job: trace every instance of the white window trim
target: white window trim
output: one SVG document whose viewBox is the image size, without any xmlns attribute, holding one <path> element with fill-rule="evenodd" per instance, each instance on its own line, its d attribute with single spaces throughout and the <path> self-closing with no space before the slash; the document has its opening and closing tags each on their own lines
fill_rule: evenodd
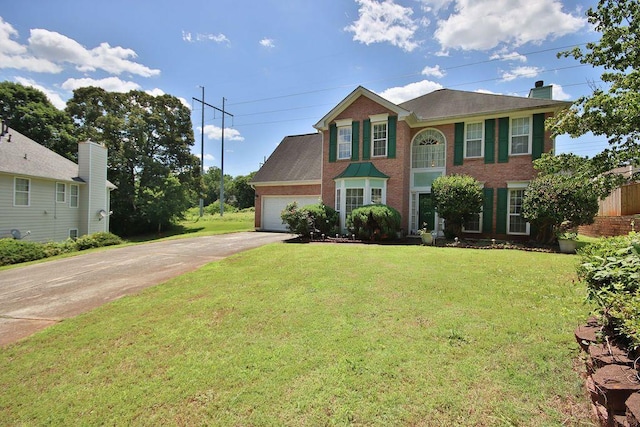
<svg viewBox="0 0 640 427">
<path fill-rule="evenodd" d="M 382 197 L 381 204 L 385 205 L 387 202 L 387 186 L 388 180 L 384 178 L 384 185 L 381 187 L 371 187 L 371 180 L 378 181 L 382 178 L 369 178 L 365 178 L 365 186 L 351 187 L 346 184 L 353 178 L 336 179 L 336 188 L 335 192 L 336 202 L 336 206 L 340 206 L 342 208 L 339 212 L 340 224 L 342 224 L 343 231 L 346 231 L 346 189 L 363 189 L 363 206 L 366 205 L 372 204 L 371 197 L 371 188 L 382 188 Z M 356 178 L 358 181 L 364 178 Z M 341 200 L 337 200 L 339 196 Z"/>
<path fill-rule="evenodd" d="M 56 203 L 61 203 L 63 204 L 67 202 L 67 188 L 66 183 L 59 182 L 55 182 L 55 199 Z M 58 186 L 62 186 L 63 189 L 62 193 L 58 192 Z M 58 194 L 62 194 L 62 200 L 58 200 Z"/>
<path fill-rule="evenodd" d="M 466 230 L 463 224 L 463 232 L 467 233 L 471 233 L 480 234 L 483 232 L 483 207 L 482 207 L 480 212 L 479 213 L 479 230 Z M 484 189 L 484 182 L 483 182 L 479 184 L 479 188 Z"/>
<path fill-rule="evenodd" d="M 79 200 L 80 196 L 79 185 L 75 184 L 70 184 L 69 197 L 69 207 L 72 208 L 79 208 Z M 77 189 L 76 195 L 75 197 L 76 203 L 75 206 L 72 202 L 74 199 L 74 195 L 73 197 L 72 191 L 73 187 Z"/>
<path fill-rule="evenodd" d="M 517 116 L 509 118 L 509 139 L 508 143 L 509 151 L 509 156 L 531 155 L 532 149 L 532 130 L 533 126 L 532 115 L 528 115 L 524 116 Z M 513 128 L 513 120 L 522 118 L 528 118 L 529 122 L 528 145 L 526 153 L 512 153 L 512 148 Z"/>
<path fill-rule="evenodd" d="M 353 119 L 342 119 L 340 120 L 336 120 L 335 125 L 336 123 L 336 158 L 339 160 L 346 160 L 351 158 L 352 154 L 352 148 L 353 134 L 352 127 Z M 349 144 L 348 156 L 340 156 L 340 128 L 348 128 L 351 133 L 351 138 Z"/>
<path fill-rule="evenodd" d="M 447 141 L 446 137 L 443 132 L 436 128 L 426 128 L 421 130 L 412 138 L 411 145 L 411 156 L 410 160 L 411 170 L 414 171 L 424 170 L 425 171 L 445 171 L 447 162 Z M 443 165 L 441 166 L 434 165 L 434 166 L 427 165 L 426 167 L 414 167 L 414 147 L 419 136 L 421 136 L 430 131 L 434 131 L 439 134 L 442 141 L 444 157 L 443 160 Z"/>
<path fill-rule="evenodd" d="M 69 229 L 68 237 L 71 239 L 77 239 L 79 236 L 79 232 L 77 228 L 73 228 Z M 75 237 L 72 236 L 72 231 L 75 231 Z"/>
<path fill-rule="evenodd" d="M 32 188 L 31 183 L 31 179 L 29 178 L 18 177 L 14 177 L 13 200 L 13 206 L 16 207 L 30 207 L 31 191 Z M 28 182 L 27 200 L 27 204 L 26 205 L 20 204 L 16 204 L 17 182 L 18 179 L 25 180 Z M 25 193 L 22 190 L 21 193 Z"/>
<path fill-rule="evenodd" d="M 473 122 L 465 123 L 464 134 L 464 158 L 484 158 L 484 149 L 485 135 L 484 122 L 480 121 L 481 122 Z M 469 124 L 481 124 L 481 133 L 480 142 L 481 148 L 480 155 L 474 156 L 469 156 L 467 153 L 468 138 L 467 137 L 468 133 L 467 132 Z"/>
<path fill-rule="evenodd" d="M 375 122 L 371 121 L 371 157 L 379 158 L 388 157 L 388 145 L 389 141 L 388 134 L 389 129 L 388 128 L 388 122 L 380 121 Z M 375 133 L 374 130 L 375 126 L 381 124 L 385 124 L 385 135 L 384 139 L 385 143 L 385 147 L 384 154 L 380 154 L 378 155 L 374 154 L 375 148 L 375 143 L 376 141 L 374 137 Z"/>
<path fill-rule="evenodd" d="M 510 232 L 510 225 L 511 215 L 509 211 L 510 207 L 510 203 L 511 195 L 512 190 L 523 190 L 527 188 L 530 183 L 527 181 L 512 181 L 507 183 L 508 190 L 507 195 L 507 219 L 506 230 L 508 235 L 516 235 L 525 236 L 530 235 L 530 223 L 526 221 L 526 231 L 523 233 L 518 233 Z"/>
</svg>

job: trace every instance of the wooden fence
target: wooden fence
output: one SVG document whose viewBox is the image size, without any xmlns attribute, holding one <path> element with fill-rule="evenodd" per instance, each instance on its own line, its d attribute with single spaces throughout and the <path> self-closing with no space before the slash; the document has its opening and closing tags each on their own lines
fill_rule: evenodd
<svg viewBox="0 0 640 427">
<path fill-rule="evenodd" d="M 625 185 L 615 190 L 605 199 L 600 202 L 598 215 L 603 217 L 632 215 L 640 213 L 640 183 L 631 184 Z"/>
</svg>

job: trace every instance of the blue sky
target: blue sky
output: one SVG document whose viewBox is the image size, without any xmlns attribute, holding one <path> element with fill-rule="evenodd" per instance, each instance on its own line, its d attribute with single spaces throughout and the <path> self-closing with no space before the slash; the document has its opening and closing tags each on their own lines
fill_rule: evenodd
<svg viewBox="0 0 640 427">
<path fill-rule="evenodd" d="M 556 52 L 600 38 L 585 20 L 585 11 L 597 1 L 565 0 L 353 0 L 169 1 L 28 0 L 5 2 L 0 9 L 0 79 L 38 87 L 61 109 L 76 87 L 94 85 L 113 91 L 143 90 L 153 94 L 167 93 L 180 98 L 192 111 L 195 141 L 193 153 L 200 156 L 201 106 L 191 98 L 201 98 L 204 85 L 206 102 L 221 109 L 223 96 L 229 116 L 225 117 L 224 172 L 233 176 L 254 172 L 285 136 L 315 132 L 312 125 L 360 84 L 396 103 L 442 88 L 525 96 L 538 79 L 554 85 L 554 99 L 573 100 L 592 91 L 593 84 L 598 85 L 601 71 L 568 58 L 557 59 Z M 205 107 L 205 167 L 221 166 L 221 113 Z M 558 151 L 592 156 L 607 146 L 604 137 L 588 136 L 575 140 L 564 136 L 557 139 Z"/>
</svg>

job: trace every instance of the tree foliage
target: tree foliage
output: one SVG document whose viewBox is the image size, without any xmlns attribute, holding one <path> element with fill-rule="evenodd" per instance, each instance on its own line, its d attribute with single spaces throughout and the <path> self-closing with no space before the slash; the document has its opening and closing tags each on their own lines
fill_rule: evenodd
<svg viewBox="0 0 640 427">
<path fill-rule="evenodd" d="M 483 193 L 479 182 L 472 176 L 453 174 L 439 177 L 432 184 L 432 193 L 435 206 L 439 216 L 445 219 L 445 231 L 449 234 L 456 236 L 461 234 L 463 224 L 468 221 L 481 212 L 483 203 Z"/>
<path fill-rule="evenodd" d="M 73 161 L 77 161 L 77 140 L 74 134 L 75 129 L 71 118 L 63 111 L 59 110 L 49 101 L 44 93 L 34 88 L 6 81 L 0 83 L 0 116 L 10 127 L 55 152 Z"/>
<path fill-rule="evenodd" d="M 587 12 L 588 20 L 601 35 L 599 42 L 587 43 L 584 49 L 578 47 L 560 54 L 566 57 L 571 56 L 583 64 L 604 68 L 601 78 L 608 88 L 594 88 L 592 95 L 581 97 L 568 109 L 554 116 L 549 123 L 554 134 L 568 133 L 575 138 L 590 132 L 596 135 L 605 135 L 611 147 L 596 157 L 596 164 L 602 173 L 609 170 L 615 165 L 637 162 L 640 157 L 640 146 L 637 141 L 640 137 L 640 52 L 637 48 L 640 44 L 640 3 L 634 1 L 612 0 L 600 0 L 596 8 L 590 8 Z"/>
<path fill-rule="evenodd" d="M 337 228 L 339 224 L 339 217 L 337 211 L 321 202 L 301 207 L 294 201 L 286 206 L 281 213 L 281 219 L 291 233 L 296 234 L 302 237 L 309 237 L 311 233 L 328 235 L 334 232 Z"/>
<path fill-rule="evenodd" d="M 376 240 L 394 238 L 401 228 L 401 215 L 397 210 L 390 206 L 378 204 L 373 204 L 356 208 L 349 214 L 346 220 L 348 228 L 353 229 L 353 231 L 359 238 Z"/>
<path fill-rule="evenodd" d="M 189 152 L 194 140 L 189 109 L 176 98 L 169 95 L 153 96 L 141 91 L 133 91 L 126 93 L 111 93 L 97 87 L 84 87 L 74 91 L 73 97 L 68 101 L 66 110 L 78 126 L 78 136 L 82 139 L 91 139 L 105 144 L 109 150 L 108 167 L 108 179 L 119 188 L 112 193 L 112 210 L 111 225 L 114 231 L 123 235 L 155 230 L 178 216 L 185 207 L 185 200 L 194 205 L 202 185 L 199 171 L 199 159 Z M 152 198 L 157 197 L 166 200 L 169 192 L 174 199 L 166 206 L 161 206 Z M 158 213 L 151 213 L 152 208 Z"/>
</svg>

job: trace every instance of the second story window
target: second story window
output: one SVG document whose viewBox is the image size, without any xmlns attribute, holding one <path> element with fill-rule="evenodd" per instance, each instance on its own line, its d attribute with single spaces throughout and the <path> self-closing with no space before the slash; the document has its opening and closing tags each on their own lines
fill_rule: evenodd
<svg viewBox="0 0 640 427">
<path fill-rule="evenodd" d="M 61 203 L 66 203 L 66 184 L 62 183 L 56 183 L 56 202 Z"/>
<path fill-rule="evenodd" d="M 25 178 L 15 178 L 14 183 L 14 206 L 30 206 L 30 180 Z"/>
<path fill-rule="evenodd" d="M 531 136 L 530 117 L 521 117 L 511 119 L 511 127 L 510 152 L 511 155 L 523 154 L 527 154 L 531 153 Z"/>
<path fill-rule="evenodd" d="M 465 142 L 465 157 L 469 158 L 476 157 L 483 157 L 483 125 L 482 121 L 477 123 L 466 123 Z"/>
<path fill-rule="evenodd" d="M 373 123 L 373 137 L 372 156 L 376 157 L 387 156 L 387 123 L 385 122 Z"/>
<path fill-rule="evenodd" d="M 349 126 L 342 126 L 338 127 L 337 132 L 338 159 L 348 159 L 351 157 L 352 137 L 352 128 L 349 124 Z"/>
</svg>

